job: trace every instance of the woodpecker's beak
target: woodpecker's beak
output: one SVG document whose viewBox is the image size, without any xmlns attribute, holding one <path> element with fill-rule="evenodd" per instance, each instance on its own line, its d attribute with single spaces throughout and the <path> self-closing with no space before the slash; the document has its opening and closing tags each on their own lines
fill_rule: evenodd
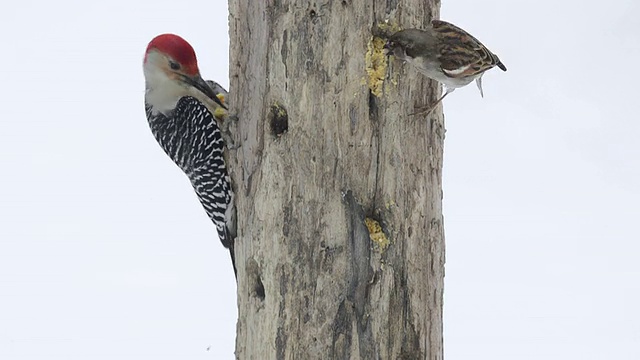
<svg viewBox="0 0 640 360">
<path fill-rule="evenodd" d="M 184 76 L 185 81 L 199 90 L 204 94 L 215 102 L 224 109 L 226 110 L 228 109 L 216 95 L 211 87 L 202 79 L 200 75 L 193 76 L 195 77 Z"/>
</svg>

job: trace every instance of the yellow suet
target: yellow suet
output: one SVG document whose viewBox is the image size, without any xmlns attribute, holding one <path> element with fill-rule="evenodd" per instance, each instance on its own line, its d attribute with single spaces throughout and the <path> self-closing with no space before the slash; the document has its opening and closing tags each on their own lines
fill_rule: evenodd
<svg viewBox="0 0 640 360">
<path fill-rule="evenodd" d="M 367 217 L 365 220 L 365 224 L 369 232 L 371 241 L 375 243 L 382 253 L 390 244 L 390 240 L 388 238 L 384 233 L 378 221 Z"/>
<path fill-rule="evenodd" d="M 365 57 L 365 61 L 367 76 L 367 84 L 372 94 L 379 97 L 382 93 L 384 79 L 386 74 L 387 64 L 387 60 L 384 51 L 385 42 L 382 38 L 372 37 L 368 44 L 368 48 Z"/>
<path fill-rule="evenodd" d="M 383 84 L 386 74 L 388 64 L 388 60 L 384 50 L 386 40 L 377 36 L 373 36 L 370 40 L 367 46 L 367 51 L 365 57 L 365 63 L 367 75 L 367 84 L 373 95 L 380 97 L 383 89 Z M 388 20 L 378 25 L 378 32 L 390 34 L 399 30 L 399 26 L 396 23 L 390 24 Z"/>
<path fill-rule="evenodd" d="M 220 119 L 224 121 L 225 120 L 227 116 L 227 112 L 224 108 L 220 107 L 219 107 L 214 110 L 214 114 L 213 114 L 215 118 Z"/>
</svg>

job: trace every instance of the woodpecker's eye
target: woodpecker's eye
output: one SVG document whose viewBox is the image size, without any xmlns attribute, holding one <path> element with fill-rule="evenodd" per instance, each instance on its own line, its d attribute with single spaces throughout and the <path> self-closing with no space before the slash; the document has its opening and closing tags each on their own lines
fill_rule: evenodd
<svg viewBox="0 0 640 360">
<path fill-rule="evenodd" d="M 170 61 L 170 66 L 172 70 L 179 70 L 180 68 L 180 64 L 176 63 L 177 62 Z"/>
</svg>

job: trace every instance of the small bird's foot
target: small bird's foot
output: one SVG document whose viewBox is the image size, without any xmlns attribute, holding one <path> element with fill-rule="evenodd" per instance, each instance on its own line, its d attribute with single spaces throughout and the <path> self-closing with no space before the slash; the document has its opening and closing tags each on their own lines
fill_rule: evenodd
<svg viewBox="0 0 640 360">
<path fill-rule="evenodd" d="M 418 110 L 410 114 L 409 115 L 409 116 L 418 115 L 424 114 L 428 116 L 437 106 L 446 96 L 454 90 L 455 89 L 448 89 L 436 102 L 431 105 L 424 107 L 418 108 L 417 106 L 414 110 Z"/>
<path fill-rule="evenodd" d="M 435 108 L 435 106 L 431 105 L 430 106 L 420 107 L 415 107 L 413 113 L 407 114 L 410 116 L 420 115 L 425 114 L 427 117 Z"/>
</svg>

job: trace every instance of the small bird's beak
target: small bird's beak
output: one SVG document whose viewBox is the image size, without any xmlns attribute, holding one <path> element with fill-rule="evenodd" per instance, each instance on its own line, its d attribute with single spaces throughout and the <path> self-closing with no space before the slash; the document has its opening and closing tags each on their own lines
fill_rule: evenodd
<svg viewBox="0 0 640 360">
<path fill-rule="evenodd" d="M 224 109 L 226 110 L 228 109 L 216 95 L 211 87 L 202 79 L 200 75 L 195 75 L 194 77 L 184 76 L 185 81 L 199 90 L 204 94 L 215 102 Z"/>
<path fill-rule="evenodd" d="M 384 54 L 386 56 L 390 56 L 392 53 L 392 44 L 391 46 L 390 42 L 386 42 L 383 48 Z"/>
<path fill-rule="evenodd" d="M 390 42 L 392 41 L 387 41 L 386 45 L 385 43 L 383 48 L 384 50 L 384 54 L 385 56 L 389 56 L 393 55 L 393 47 L 394 49 L 393 43 Z"/>
</svg>

